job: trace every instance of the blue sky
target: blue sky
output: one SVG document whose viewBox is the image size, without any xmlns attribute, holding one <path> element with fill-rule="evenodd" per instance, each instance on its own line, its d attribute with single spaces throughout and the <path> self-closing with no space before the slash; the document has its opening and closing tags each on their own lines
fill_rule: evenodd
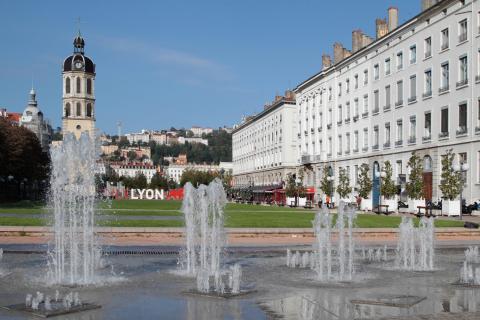
<svg viewBox="0 0 480 320">
<path fill-rule="evenodd" d="M 116 133 L 116 121 L 123 121 L 124 132 L 196 125 L 216 127 L 238 123 L 242 116 L 260 111 L 265 103 L 272 100 L 275 94 L 282 93 L 320 70 L 322 52 L 331 52 L 333 42 L 338 41 L 351 48 L 351 31 L 357 27 L 374 36 L 375 17 L 386 17 L 388 6 L 393 5 L 399 7 L 401 24 L 420 11 L 420 0 L 285 1 L 281 0 L 201 1 L 83 1 L 79 3 L 64 1 L 2 1 L 0 3 L 0 38 L 2 51 L 0 55 L 0 105 L 12 111 L 22 111 L 27 102 L 32 76 L 41 109 L 56 127 L 61 124 L 61 63 L 73 50 L 72 41 L 77 29 L 77 17 L 82 17 L 81 29 L 86 42 L 86 54 L 97 64 L 96 103 L 97 127 L 108 133 Z"/>
</svg>

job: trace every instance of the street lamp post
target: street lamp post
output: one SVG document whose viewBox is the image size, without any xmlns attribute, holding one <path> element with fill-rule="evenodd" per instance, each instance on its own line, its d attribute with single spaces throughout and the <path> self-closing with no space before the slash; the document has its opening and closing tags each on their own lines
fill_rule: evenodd
<svg viewBox="0 0 480 320">
<path fill-rule="evenodd" d="M 379 171 L 375 172 L 375 176 L 379 179 L 379 204 L 377 208 L 377 214 L 380 214 L 381 212 L 382 198 L 381 187 L 382 183 L 382 179 L 386 177 L 386 172 L 382 170 L 383 171 Z"/>
<path fill-rule="evenodd" d="M 330 203 L 327 205 L 331 206 L 333 195 L 333 183 L 334 179 L 333 175 L 329 175 L 327 178 L 327 182 L 328 180 L 330 184 L 330 195 L 329 193 L 330 199 Z"/>
<path fill-rule="evenodd" d="M 464 187 L 466 180 L 465 182 L 464 176 L 469 169 L 469 166 L 467 162 L 460 164 L 456 158 L 455 161 L 452 165 L 452 170 L 461 174 L 461 178 L 460 199 L 460 210 L 459 219 L 462 220 L 463 206 L 463 191 Z"/>
</svg>

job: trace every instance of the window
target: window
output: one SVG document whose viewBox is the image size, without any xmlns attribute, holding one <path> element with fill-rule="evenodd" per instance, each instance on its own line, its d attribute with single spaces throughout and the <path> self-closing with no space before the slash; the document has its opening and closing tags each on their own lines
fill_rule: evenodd
<svg viewBox="0 0 480 320">
<path fill-rule="evenodd" d="M 359 101 L 357 97 L 354 101 L 354 117 L 358 117 L 359 115 Z"/>
<path fill-rule="evenodd" d="M 459 82 L 457 83 L 457 87 L 462 86 L 468 84 L 468 66 L 467 55 L 460 57 L 459 62 Z"/>
<path fill-rule="evenodd" d="M 92 107 L 91 103 L 88 103 L 87 105 L 86 112 L 86 116 L 88 117 L 92 117 Z"/>
<path fill-rule="evenodd" d="M 379 90 L 375 90 L 374 93 L 374 108 L 373 113 L 378 113 L 379 111 Z"/>
<path fill-rule="evenodd" d="M 424 140 L 430 140 L 431 138 L 431 112 L 426 112 L 425 115 L 424 133 Z"/>
<path fill-rule="evenodd" d="M 379 65 L 377 64 L 375 65 L 374 66 L 374 79 L 377 80 L 379 79 Z"/>
<path fill-rule="evenodd" d="M 346 136 L 346 148 L 345 152 L 348 153 L 350 152 L 350 133 L 347 133 Z"/>
<path fill-rule="evenodd" d="M 385 108 L 386 110 L 390 109 L 391 101 L 391 89 L 390 85 L 389 85 L 385 87 Z"/>
<path fill-rule="evenodd" d="M 338 96 L 341 97 L 342 93 L 342 83 L 338 83 Z"/>
<path fill-rule="evenodd" d="M 359 135 L 358 131 L 354 131 L 354 152 L 358 152 L 359 146 Z"/>
<path fill-rule="evenodd" d="M 417 117 L 413 116 L 411 117 L 410 118 L 410 126 L 409 139 L 409 143 L 415 143 L 416 139 L 416 118 Z"/>
<path fill-rule="evenodd" d="M 441 77 L 441 85 L 440 92 L 443 92 L 449 90 L 449 63 L 447 62 L 441 65 L 442 74 Z"/>
<path fill-rule="evenodd" d="M 375 126 L 374 129 L 373 141 L 374 145 L 375 148 L 378 149 L 379 143 L 379 130 L 378 126 Z"/>
<path fill-rule="evenodd" d="M 449 48 L 449 29 L 447 28 L 441 31 L 441 50 L 445 50 Z"/>
<path fill-rule="evenodd" d="M 80 77 L 77 77 L 76 80 L 76 93 L 81 93 L 81 81 Z"/>
<path fill-rule="evenodd" d="M 441 110 L 441 130 L 440 137 L 443 137 L 448 136 L 449 129 L 448 108 L 447 109 L 446 107 Z"/>
<path fill-rule="evenodd" d="M 398 54 L 397 52 L 397 70 L 401 70 L 403 67 L 403 52 L 399 52 Z"/>
<path fill-rule="evenodd" d="M 432 42 L 431 37 L 429 37 L 425 39 L 425 58 L 427 58 L 431 57 L 432 49 Z"/>
<path fill-rule="evenodd" d="M 329 87 L 329 101 L 333 100 L 332 99 L 332 89 L 333 88 Z"/>
<path fill-rule="evenodd" d="M 417 60 L 416 53 L 416 46 L 414 45 L 410 47 L 410 63 L 412 64 L 416 63 L 416 58 Z"/>
<path fill-rule="evenodd" d="M 368 115 L 368 95 L 365 95 L 363 99 L 363 112 L 362 116 L 364 116 L 364 117 Z"/>
<path fill-rule="evenodd" d="M 390 123 L 386 123 L 385 126 L 385 136 L 384 147 L 386 148 L 390 147 L 391 134 L 390 127 Z"/>
<path fill-rule="evenodd" d="M 424 92 L 424 97 L 430 97 L 432 94 L 432 74 L 431 70 L 427 70 L 424 74 L 425 81 Z"/>
<path fill-rule="evenodd" d="M 468 30 L 467 19 L 465 19 L 459 22 L 459 41 L 460 43 L 466 41 L 467 39 L 467 32 Z"/>
<path fill-rule="evenodd" d="M 348 78 L 346 81 L 346 93 L 349 93 L 350 89 L 350 81 Z"/>
<path fill-rule="evenodd" d="M 343 118 L 342 111 L 342 105 L 339 105 L 338 108 L 338 119 L 337 123 L 341 123 Z"/>
<path fill-rule="evenodd" d="M 391 62 L 390 58 L 387 58 L 385 61 L 385 75 L 389 75 L 391 72 Z"/>
<path fill-rule="evenodd" d="M 398 81 L 397 84 L 397 99 L 396 106 L 400 106 L 403 105 L 403 81 Z"/>
<path fill-rule="evenodd" d="M 396 163 L 396 170 L 397 176 L 402 175 L 403 173 L 402 165 L 402 161 L 401 160 L 397 160 Z"/>
<path fill-rule="evenodd" d="M 410 95 L 409 102 L 413 102 L 416 101 L 416 75 L 412 75 L 410 78 Z"/>
<path fill-rule="evenodd" d="M 364 85 L 367 85 L 368 83 L 368 70 L 364 70 Z"/>
<path fill-rule="evenodd" d="M 341 154 L 342 152 L 342 135 L 338 135 L 338 154 Z"/>
<path fill-rule="evenodd" d="M 358 74 L 355 74 L 354 79 L 354 88 L 357 89 L 358 89 L 358 84 L 359 86 L 358 79 Z"/>
<path fill-rule="evenodd" d="M 331 156 L 332 154 L 333 147 L 332 144 L 332 137 L 329 137 L 328 140 L 328 155 Z"/>
<path fill-rule="evenodd" d="M 76 116 L 81 116 L 81 105 L 82 104 L 78 103 L 76 105 Z"/>
<path fill-rule="evenodd" d="M 331 125 L 333 120 L 332 109 L 329 109 L 328 112 L 328 123 L 329 127 Z"/>
<path fill-rule="evenodd" d="M 65 117 L 69 117 L 71 114 L 71 107 L 70 103 L 67 103 L 65 107 Z"/>
<path fill-rule="evenodd" d="M 457 130 L 457 134 L 465 134 L 467 131 L 467 104 L 465 103 L 461 103 L 459 106 L 459 127 Z"/>
<path fill-rule="evenodd" d="M 401 120 L 397 120 L 397 138 L 396 145 L 402 145 L 403 143 L 403 121 Z"/>
<path fill-rule="evenodd" d="M 65 83 L 65 91 L 68 95 L 71 91 L 71 81 L 69 77 L 67 77 Z"/>
<path fill-rule="evenodd" d="M 92 81 L 91 79 L 87 79 L 87 94 L 92 94 Z"/>
<path fill-rule="evenodd" d="M 349 122 L 350 118 L 351 111 L 350 108 L 350 102 L 347 102 L 346 105 L 346 118 L 345 116 L 346 120 L 348 120 Z"/>
<path fill-rule="evenodd" d="M 368 150 L 368 128 L 364 128 L 363 144 L 363 148 L 365 151 Z"/>
<path fill-rule="evenodd" d="M 354 187 L 357 183 L 358 178 L 359 174 L 359 169 L 358 165 L 355 165 L 354 168 L 354 172 L 353 183 Z M 479 153 L 479 160 L 480 158 L 480 151 Z M 479 161 L 480 163 L 480 160 Z"/>
</svg>

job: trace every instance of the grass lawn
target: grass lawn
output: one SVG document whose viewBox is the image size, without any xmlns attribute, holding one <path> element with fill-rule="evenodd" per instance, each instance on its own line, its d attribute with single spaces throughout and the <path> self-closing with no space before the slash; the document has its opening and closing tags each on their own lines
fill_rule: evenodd
<svg viewBox="0 0 480 320">
<path fill-rule="evenodd" d="M 303 209 L 294 209 L 287 207 L 281 207 L 228 203 L 225 210 L 226 216 L 225 223 L 226 227 L 241 228 L 255 227 L 262 228 L 310 228 L 316 211 Z M 98 207 L 98 213 L 103 215 L 154 216 L 176 216 L 183 215 L 180 211 L 181 201 L 124 200 L 114 200 L 110 202 L 99 202 Z M 40 203 L 23 202 L 14 204 L 0 205 L 0 213 L 18 213 L 20 217 L 0 217 L 0 225 L 9 226 L 40 226 L 45 224 L 46 219 L 22 217 L 22 214 L 48 213 L 48 210 Z M 131 220 L 105 221 L 101 220 L 98 225 L 107 226 L 132 227 L 178 227 L 183 225 L 183 221 L 175 220 Z M 394 216 L 380 216 L 369 214 L 359 214 L 356 223 L 356 227 L 371 228 L 398 227 L 402 218 Z M 437 219 L 434 224 L 438 227 L 463 227 L 463 221 Z M 415 223 L 418 224 L 418 219 L 414 219 Z"/>
</svg>

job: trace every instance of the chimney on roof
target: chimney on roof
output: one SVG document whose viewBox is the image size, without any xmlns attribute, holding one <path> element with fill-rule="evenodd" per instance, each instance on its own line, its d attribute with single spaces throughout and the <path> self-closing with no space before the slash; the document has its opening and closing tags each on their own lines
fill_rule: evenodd
<svg viewBox="0 0 480 320">
<path fill-rule="evenodd" d="M 376 19 L 376 39 L 378 39 L 386 35 L 389 31 L 386 19 Z"/>
<path fill-rule="evenodd" d="M 336 64 L 342 60 L 343 60 L 344 56 L 344 48 L 342 44 L 338 42 L 337 42 L 333 44 L 334 56 L 334 64 Z"/>
<path fill-rule="evenodd" d="M 389 32 L 390 32 L 398 27 L 398 8 L 396 7 L 391 6 L 388 10 L 388 28 Z"/>
<path fill-rule="evenodd" d="M 363 34 L 362 37 L 362 48 L 367 46 L 373 42 L 374 41 L 373 38 L 365 34 Z"/>
<path fill-rule="evenodd" d="M 421 3 L 422 7 L 422 11 L 424 11 L 428 9 L 433 6 L 439 2 L 439 0 L 422 0 Z"/>
<path fill-rule="evenodd" d="M 358 51 L 362 48 L 362 38 L 363 34 L 362 30 L 358 29 L 352 31 L 352 53 L 354 53 Z"/>
<path fill-rule="evenodd" d="M 323 54 L 322 57 L 322 70 L 325 70 L 331 67 L 332 65 L 332 63 L 331 56 L 327 54 Z"/>
<path fill-rule="evenodd" d="M 295 93 L 291 90 L 286 90 L 285 93 L 285 98 L 289 100 L 294 100 L 295 98 Z"/>
</svg>

